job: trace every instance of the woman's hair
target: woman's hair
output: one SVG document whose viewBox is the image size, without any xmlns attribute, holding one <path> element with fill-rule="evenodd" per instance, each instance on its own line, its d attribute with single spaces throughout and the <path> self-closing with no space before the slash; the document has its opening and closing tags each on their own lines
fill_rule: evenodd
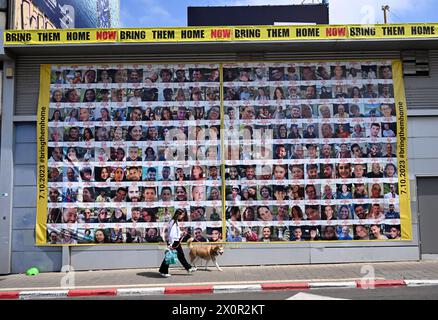
<svg viewBox="0 0 438 320">
<path fill-rule="evenodd" d="M 83 101 L 84 102 L 95 102 L 96 98 L 96 94 L 94 89 L 87 89 L 84 94 Z M 87 100 L 87 93 L 89 92 L 93 92 L 94 97 L 91 101 Z"/>
<path fill-rule="evenodd" d="M 105 170 L 108 174 L 110 174 L 110 170 L 106 167 L 102 167 L 100 171 L 100 175 L 101 179 L 103 179 L 102 175 Z"/>
<path fill-rule="evenodd" d="M 128 141 L 132 141 L 132 130 L 136 127 L 138 126 L 129 126 L 128 128 L 126 140 Z"/>
<path fill-rule="evenodd" d="M 309 131 L 310 128 L 313 128 L 315 131 L 315 125 L 310 124 L 310 125 L 307 126 L 306 131 Z"/>
<path fill-rule="evenodd" d="M 187 197 L 187 189 L 183 186 L 177 186 L 175 190 L 175 193 L 177 193 L 177 190 L 180 188 L 184 191 L 186 199 Z"/>
<path fill-rule="evenodd" d="M 50 121 L 54 121 L 55 119 L 54 120 L 55 116 L 55 113 L 59 113 L 59 121 L 63 121 L 62 116 L 62 114 L 60 110 L 56 110 L 53 112 L 52 119 L 51 117 Z"/>
<path fill-rule="evenodd" d="M 204 175 L 204 170 L 202 166 L 200 166 L 196 165 L 198 166 L 193 166 L 191 172 L 191 176 L 193 179 L 193 172 L 195 171 L 193 171 L 195 167 L 196 167 L 200 168 L 201 172 L 200 173 L 200 177 L 203 177 Z"/>
<path fill-rule="evenodd" d="M 269 193 L 269 196 L 271 196 L 271 192 L 270 188 L 266 186 L 262 186 L 260 189 L 260 196 L 262 194 L 262 190 L 265 189 L 267 189 Z"/>
<path fill-rule="evenodd" d="M 150 131 L 152 128 L 153 127 L 148 127 L 146 131 L 146 137 L 147 139 L 151 139 L 151 136 Z M 155 127 L 154 127 L 155 129 L 157 128 Z"/>
<path fill-rule="evenodd" d="M 207 113 L 207 118 L 210 119 L 211 112 L 215 109 L 217 110 L 217 114 L 218 113 L 221 111 L 216 109 L 218 109 L 218 108 L 217 106 L 213 106 Z"/>
<path fill-rule="evenodd" d="M 211 201 L 212 199 L 213 201 L 212 196 L 211 194 L 213 190 L 217 190 L 219 193 L 219 198 L 220 196 L 220 192 L 218 187 L 211 187 L 208 199 L 209 200 Z"/>
<path fill-rule="evenodd" d="M 392 163 L 388 163 L 385 165 L 384 172 L 385 177 L 387 174 L 386 172 L 389 167 L 393 167 L 394 169 L 394 175 L 398 174 L 397 173 L 397 169 L 396 166 Z"/>
<path fill-rule="evenodd" d="M 95 167 L 95 180 L 98 182 L 102 182 L 106 181 L 106 179 L 104 180 L 102 177 L 102 173 L 105 169 L 106 170 L 108 174 L 108 178 L 107 179 L 110 177 L 110 172 L 111 172 L 109 168 L 107 167 Z"/>
<path fill-rule="evenodd" d="M 298 125 L 294 124 L 292 124 L 290 128 L 290 132 L 289 137 L 295 138 L 299 138 L 300 136 L 299 132 L 299 128 Z M 293 130 L 296 129 L 296 132 Z"/>
<path fill-rule="evenodd" d="M 102 242 L 106 243 L 110 242 L 108 240 L 108 236 L 105 231 L 104 229 L 97 229 L 94 234 L 94 240 L 97 244 L 97 240 L 96 235 L 99 231 L 103 233 L 104 237 L 104 241 Z"/>
<path fill-rule="evenodd" d="M 283 124 L 281 125 L 279 125 L 277 129 L 277 136 L 280 137 L 280 130 L 281 128 L 285 128 L 286 130 L 286 136 L 287 134 L 287 126 Z"/>
<path fill-rule="evenodd" d="M 80 175 L 83 180 L 85 180 L 85 173 L 89 173 L 91 177 L 92 171 L 93 170 L 89 167 L 85 167 L 80 170 Z"/>
<path fill-rule="evenodd" d="M 151 217 L 151 221 L 149 222 L 156 222 L 156 216 L 155 212 L 153 212 L 149 210 L 150 211 L 146 210 L 144 210 L 143 209 L 142 214 L 145 213 Z"/>
<path fill-rule="evenodd" d="M 92 131 L 90 128 L 84 128 L 83 137 L 85 137 L 85 133 L 88 132 L 90 135 L 90 139 L 94 138 Z"/>
<path fill-rule="evenodd" d="M 348 218 L 346 219 L 350 219 L 351 217 L 351 212 L 350 208 L 346 205 L 341 205 L 338 210 L 338 213 L 337 218 L 340 219 L 341 219 L 341 212 L 343 208 L 346 208 L 348 212 Z"/>
<path fill-rule="evenodd" d="M 73 101 L 69 101 L 69 95 L 73 92 L 78 90 L 76 89 L 68 89 L 65 94 L 65 97 L 66 101 L 71 102 Z"/>
<path fill-rule="evenodd" d="M 357 90 L 359 94 L 359 98 L 360 98 L 362 97 L 360 89 L 357 87 L 353 87 L 351 97 L 352 99 L 354 96 L 355 91 Z"/>
<path fill-rule="evenodd" d="M 231 207 L 230 209 L 229 207 L 230 216 L 236 216 L 240 219 L 241 219 L 241 215 L 240 208 L 238 207 Z"/>
<path fill-rule="evenodd" d="M 280 87 L 276 87 L 274 93 L 274 98 L 276 98 L 277 91 L 280 91 L 281 95 L 281 99 L 285 99 L 284 92 L 282 88 Z"/>
<path fill-rule="evenodd" d="M 76 149 L 73 147 L 68 147 L 67 150 L 66 157 L 69 161 L 70 160 L 68 156 L 68 155 L 70 151 L 70 150 L 74 150 L 74 151 L 77 157 L 77 153 L 78 154 Z"/>
<path fill-rule="evenodd" d="M 339 188 L 339 190 L 342 192 L 345 185 L 347 192 L 351 192 L 351 187 L 347 184 L 341 184 Z"/>
<path fill-rule="evenodd" d="M 255 213 L 253 208 L 251 207 L 247 207 L 243 213 L 242 219 L 245 221 L 247 221 L 246 219 L 248 211 L 249 212 L 251 212 L 253 216 L 254 219 L 255 217 Z"/>
<path fill-rule="evenodd" d="M 155 150 L 151 147 L 147 147 L 145 150 L 145 155 L 148 155 L 148 151 L 152 151 L 152 154 L 156 155 L 155 154 Z"/>
<path fill-rule="evenodd" d="M 298 217 L 301 219 L 303 219 L 303 209 L 302 211 L 301 207 L 297 206 L 293 206 L 291 211 L 291 215 L 293 218 L 294 214 L 293 216 L 294 208 L 298 213 Z"/>
<path fill-rule="evenodd" d="M 48 223 L 61 223 L 62 219 L 62 213 L 61 209 L 57 208 L 53 208 L 51 209 L 50 209 L 48 217 Z"/>
<path fill-rule="evenodd" d="M 96 71 L 91 69 L 89 70 L 87 70 L 84 74 L 84 81 L 85 81 L 89 80 L 87 79 L 87 75 L 90 73 L 94 73 L 94 76 L 96 76 Z M 90 83 L 93 83 L 95 82 L 95 79 L 92 80 L 94 81 Z"/>
<path fill-rule="evenodd" d="M 118 147 L 116 150 L 116 151 L 120 151 L 123 152 L 123 156 L 125 156 L 125 151 L 122 147 Z"/>
<path fill-rule="evenodd" d="M 261 96 L 260 92 L 262 92 L 264 97 L 265 95 L 266 97 L 266 93 L 264 88 L 262 87 L 258 87 L 257 90 L 257 97 L 260 97 Z"/>
<path fill-rule="evenodd" d="M 104 107 L 99 110 L 102 112 L 102 110 L 106 111 L 107 114 L 110 119 L 110 114 L 108 108 L 107 108 Z"/>
<path fill-rule="evenodd" d="M 161 120 L 172 120 L 172 113 L 169 107 L 163 107 L 162 111 L 161 112 Z M 169 116 L 169 118 L 167 119 L 163 119 L 163 114 L 166 112 L 168 112 Z"/>
<path fill-rule="evenodd" d="M 74 108 L 70 111 L 69 116 L 70 117 L 74 116 L 76 119 L 78 115 L 78 110 L 75 108 Z"/>
<path fill-rule="evenodd" d="M 53 91 L 51 100 L 53 101 L 51 102 L 57 102 L 59 101 L 55 101 L 55 97 L 54 99 L 56 93 L 59 92 L 61 93 L 61 100 L 60 102 L 65 102 L 65 98 L 64 95 L 63 95 L 61 90 L 57 89 L 58 90 Z"/>
<path fill-rule="evenodd" d="M 180 214 L 184 214 L 184 222 L 186 219 L 187 214 L 185 210 L 186 209 L 180 208 L 176 210 L 175 211 L 175 212 L 172 218 L 175 222 L 177 221 L 178 217 Z"/>
</svg>

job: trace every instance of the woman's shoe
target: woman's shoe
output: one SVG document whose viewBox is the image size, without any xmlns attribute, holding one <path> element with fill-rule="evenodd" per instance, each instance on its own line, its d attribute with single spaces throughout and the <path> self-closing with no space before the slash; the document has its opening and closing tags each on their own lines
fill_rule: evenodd
<svg viewBox="0 0 438 320">
<path fill-rule="evenodd" d="M 168 274 L 160 273 L 161 276 L 165 278 L 171 277 L 171 274 L 167 273 Z"/>
<path fill-rule="evenodd" d="M 193 267 L 192 267 L 188 270 L 186 271 L 190 274 L 191 274 L 195 272 L 196 270 L 197 272 L 197 268 Z"/>
</svg>

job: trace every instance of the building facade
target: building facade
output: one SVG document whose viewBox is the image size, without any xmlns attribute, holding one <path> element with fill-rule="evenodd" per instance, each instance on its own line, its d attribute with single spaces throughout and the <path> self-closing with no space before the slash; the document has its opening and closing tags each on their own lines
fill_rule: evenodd
<svg viewBox="0 0 438 320">
<path fill-rule="evenodd" d="M 128 44 L 119 42 L 99 44 L 94 43 L 53 45 L 33 44 L 5 44 L 2 56 L 4 67 L 3 83 L 0 185 L 0 206 L 2 210 L 0 218 L 0 274 L 20 273 L 32 266 L 37 266 L 42 271 L 60 271 L 62 267 L 67 265 L 79 270 L 133 268 L 155 267 L 159 265 L 163 254 L 163 245 L 61 247 L 35 246 L 37 181 L 39 173 L 37 167 L 37 111 L 40 82 L 40 66 L 44 64 L 59 65 L 63 64 L 162 63 L 235 63 L 253 61 L 273 62 L 277 61 L 362 60 L 401 60 L 404 64 L 404 80 L 408 110 L 408 151 L 412 225 L 412 241 L 344 243 L 304 242 L 297 244 L 227 245 L 226 252 L 221 259 L 221 265 L 258 265 L 396 261 L 406 261 L 434 257 L 438 252 L 438 248 L 434 239 L 434 229 L 438 222 L 433 212 L 433 204 L 437 199 L 438 168 L 435 164 L 438 157 L 438 151 L 432 147 L 438 143 L 438 131 L 435 124 L 438 119 L 438 103 L 436 97 L 438 85 L 438 46 L 433 35 L 420 39 L 406 38 L 370 39 L 346 39 L 339 41 L 335 39 L 277 40 L 223 42 L 219 41 L 197 41 L 175 42 L 163 40 L 146 44 L 136 41 Z"/>
</svg>

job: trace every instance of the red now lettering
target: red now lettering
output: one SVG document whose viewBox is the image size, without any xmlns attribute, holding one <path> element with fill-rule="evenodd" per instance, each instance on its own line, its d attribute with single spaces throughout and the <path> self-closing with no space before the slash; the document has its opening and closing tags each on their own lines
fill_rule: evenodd
<svg viewBox="0 0 438 320">
<path fill-rule="evenodd" d="M 96 35 L 98 41 L 99 40 L 116 40 L 117 38 L 117 31 L 98 31 Z"/>
<path fill-rule="evenodd" d="M 347 29 L 345 28 L 329 28 L 327 29 L 326 30 L 326 36 L 331 37 L 335 37 L 339 36 L 341 37 L 345 37 L 347 33 Z"/>
<path fill-rule="evenodd" d="M 214 38 L 231 38 L 231 30 L 229 29 L 224 29 L 226 30 L 221 29 L 217 29 L 215 30 L 211 30 L 211 37 Z"/>
</svg>

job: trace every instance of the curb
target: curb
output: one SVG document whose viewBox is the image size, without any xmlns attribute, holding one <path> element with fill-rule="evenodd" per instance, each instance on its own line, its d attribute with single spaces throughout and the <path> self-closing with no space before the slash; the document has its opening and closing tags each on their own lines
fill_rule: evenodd
<svg viewBox="0 0 438 320">
<path fill-rule="evenodd" d="M 438 285 L 438 280 L 380 280 L 370 281 L 332 282 L 309 282 L 269 283 L 249 285 L 218 285 L 196 286 L 171 286 L 147 288 L 109 289 L 102 289 L 82 290 L 78 289 L 66 290 L 38 291 L 22 291 L 0 292 L 0 300 L 18 300 L 45 299 L 91 297 L 112 297 L 116 296 L 123 297 L 131 297 L 153 295 L 153 296 L 170 295 L 205 294 L 230 293 L 256 292 L 267 291 L 296 291 L 322 289 L 349 288 L 366 289 L 378 287 L 383 288 L 432 286 Z"/>
<path fill-rule="evenodd" d="M 385 280 L 369 281 L 366 280 L 362 281 L 357 281 L 357 288 L 367 289 L 371 288 L 382 287 L 394 287 L 407 286 L 406 282 L 403 280 Z"/>
<path fill-rule="evenodd" d="M 103 289 L 105 290 L 99 289 L 95 289 L 93 290 L 69 290 L 67 296 L 70 297 L 84 297 L 103 296 L 117 296 L 117 289 Z"/>
</svg>

